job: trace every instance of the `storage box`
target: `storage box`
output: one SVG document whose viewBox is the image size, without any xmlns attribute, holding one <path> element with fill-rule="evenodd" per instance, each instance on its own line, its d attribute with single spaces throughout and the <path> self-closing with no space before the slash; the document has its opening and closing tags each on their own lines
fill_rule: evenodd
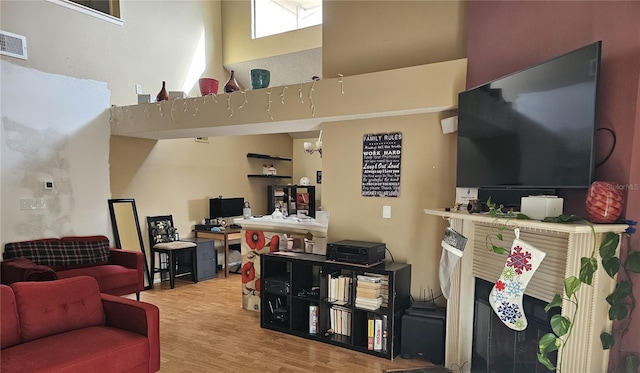
<svg viewBox="0 0 640 373">
<path fill-rule="evenodd" d="M 152 98 L 150 94 L 138 94 L 138 104 L 150 103 L 152 102 Z"/>
<path fill-rule="evenodd" d="M 277 171 L 275 167 L 272 166 L 274 165 L 267 166 L 269 165 L 264 165 L 263 168 L 263 175 L 277 175 Z"/>
<path fill-rule="evenodd" d="M 563 213 L 563 199 L 555 196 L 530 196 L 521 198 L 521 213 L 527 215 L 530 219 L 541 220 L 547 217 L 557 217 Z"/>
<path fill-rule="evenodd" d="M 185 92 L 181 91 L 169 91 L 169 99 L 172 100 L 177 98 L 181 98 L 182 99 L 187 98 L 187 94 Z"/>
</svg>

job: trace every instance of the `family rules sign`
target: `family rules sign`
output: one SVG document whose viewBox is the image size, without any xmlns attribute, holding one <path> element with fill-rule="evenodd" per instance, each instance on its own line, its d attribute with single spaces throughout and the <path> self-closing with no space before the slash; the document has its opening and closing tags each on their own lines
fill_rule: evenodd
<svg viewBox="0 0 640 373">
<path fill-rule="evenodd" d="M 402 132 L 394 132 L 392 133 L 368 134 L 363 135 L 363 154 L 362 177 L 362 196 L 389 197 L 398 197 L 400 192 L 400 171 L 402 147 Z"/>
</svg>

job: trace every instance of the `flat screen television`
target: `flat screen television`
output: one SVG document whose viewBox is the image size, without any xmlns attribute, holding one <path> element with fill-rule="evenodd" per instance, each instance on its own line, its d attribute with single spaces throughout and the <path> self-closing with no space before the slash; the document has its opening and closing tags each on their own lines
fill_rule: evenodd
<svg viewBox="0 0 640 373">
<path fill-rule="evenodd" d="M 244 199 L 242 196 L 237 198 L 212 198 L 209 205 L 210 209 L 210 219 L 221 218 L 225 218 L 239 216 L 243 216 Z"/>
<path fill-rule="evenodd" d="M 596 127 L 596 116 L 598 81 L 600 66 L 601 42 L 599 41 L 544 62 L 460 93 L 458 105 L 457 187 L 520 189 L 538 189 L 585 188 L 591 184 L 594 170 L 594 142 Z"/>
</svg>

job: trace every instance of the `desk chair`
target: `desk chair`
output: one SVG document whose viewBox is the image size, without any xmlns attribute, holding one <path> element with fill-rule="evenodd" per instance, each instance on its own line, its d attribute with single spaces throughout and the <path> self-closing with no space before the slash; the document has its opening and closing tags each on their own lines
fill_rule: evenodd
<svg viewBox="0 0 640 373">
<path fill-rule="evenodd" d="M 198 283 L 197 274 L 197 260 L 196 243 L 190 242 L 180 241 L 176 239 L 176 230 L 173 223 L 172 215 L 164 215 L 160 216 L 148 216 L 147 219 L 150 245 L 152 249 L 151 282 L 152 287 L 155 277 L 155 273 L 160 273 L 160 280 L 164 281 L 163 274 L 168 272 L 171 290 L 175 284 L 175 278 L 181 268 L 181 262 L 190 262 L 190 270 L 194 283 Z M 158 253 L 159 262 L 159 267 L 156 269 L 155 262 L 156 253 Z"/>
</svg>

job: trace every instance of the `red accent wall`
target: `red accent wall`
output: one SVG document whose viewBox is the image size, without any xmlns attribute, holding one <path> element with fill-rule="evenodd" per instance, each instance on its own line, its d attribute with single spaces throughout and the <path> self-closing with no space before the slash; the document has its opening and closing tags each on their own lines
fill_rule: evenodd
<svg viewBox="0 0 640 373">
<path fill-rule="evenodd" d="M 599 91 L 598 126 L 612 128 L 617 136 L 617 144 L 611 158 L 595 171 L 596 180 L 610 180 L 626 185 L 626 218 L 640 221 L 640 1 L 470 1 L 468 5 L 467 54 L 468 61 L 467 84 L 469 88 L 533 65 L 598 40 L 602 40 L 602 63 Z M 640 305 L 634 313 L 630 332 L 622 343 L 624 351 L 640 354 Z M 565 190 L 560 193 L 565 199 L 565 213 L 574 213 L 586 216 L 583 208 L 586 190 Z M 596 162 L 602 160 L 612 144 L 609 134 L 605 131 L 599 131 L 596 136 L 597 146 Z M 640 274 L 633 275 L 635 299 L 640 300 Z M 634 248 L 640 249 L 640 232 L 634 235 Z M 611 356 L 611 368 L 617 363 L 617 352 L 615 348 Z"/>
</svg>

